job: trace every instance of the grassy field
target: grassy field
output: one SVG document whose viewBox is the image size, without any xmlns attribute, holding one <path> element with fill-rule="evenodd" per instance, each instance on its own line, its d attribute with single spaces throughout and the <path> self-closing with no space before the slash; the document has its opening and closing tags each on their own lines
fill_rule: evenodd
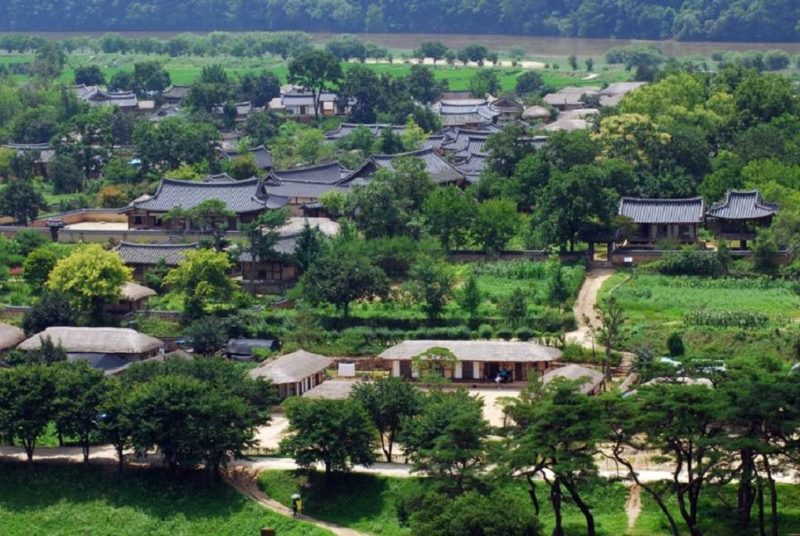
<svg viewBox="0 0 800 536">
<path fill-rule="evenodd" d="M 404 536 L 410 534 L 410 529 L 399 526 L 393 501 L 402 493 L 423 484 L 421 479 L 400 479 L 358 474 L 345 475 L 325 486 L 322 474 L 284 471 L 268 471 L 261 474 L 260 486 L 267 494 L 289 506 L 292 493 L 300 492 L 303 496 L 304 512 L 309 515 L 368 533 L 383 536 Z M 643 508 L 634 526 L 629 529 L 625 505 L 629 489 L 618 483 L 606 483 L 586 492 L 584 497 L 592 507 L 599 535 L 614 536 L 665 536 L 669 534 L 668 524 L 655 503 L 644 491 L 641 495 Z M 731 506 L 736 504 L 736 491 L 733 486 L 721 488 L 706 487 L 701 500 L 701 514 L 703 534 L 710 536 L 733 536 L 742 534 L 735 524 L 735 515 Z M 800 486 L 779 485 L 780 535 L 796 534 L 796 527 L 800 526 Z M 574 505 L 566 503 L 564 507 L 564 525 L 568 536 L 585 535 L 585 520 Z M 553 526 L 553 516 L 545 489 L 540 490 L 542 534 L 550 534 Z M 682 530 L 685 531 L 675 500 L 667 502 Z M 515 484 L 515 490 L 527 500 L 527 492 L 523 484 Z M 757 534 L 755 526 L 752 531 L 744 534 Z M 758 516 L 754 507 L 754 524 Z"/>
<path fill-rule="evenodd" d="M 649 348 L 657 352 L 666 352 L 666 340 L 671 332 L 682 332 L 689 356 L 720 358 L 761 354 L 790 357 L 793 351 L 793 344 L 798 335 L 797 320 L 800 315 L 800 297 L 789 282 L 760 278 L 738 279 L 729 278 L 715 279 L 695 277 L 674 277 L 650 274 L 633 275 L 627 272 L 619 272 L 605 283 L 602 291 L 604 295 L 612 290 L 628 317 L 629 337 L 625 344 L 626 349 Z M 741 326 L 720 326 L 710 322 L 704 325 L 693 324 L 689 316 L 695 314 L 757 314 L 764 319 L 763 325 L 755 327 Z"/>
<path fill-rule="evenodd" d="M 327 531 L 274 514 L 240 495 L 224 483 L 211 482 L 201 475 L 190 478 L 170 476 L 159 470 L 129 470 L 121 476 L 117 476 L 115 468 L 94 466 L 0 463 L 0 532 L 5 536 L 107 535 L 122 536 L 160 535 L 179 536 L 255 535 L 263 527 L 274 527 L 281 536 L 317 536 L 330 535 Z"/>
<path fill-rule="evenodd" d="M 268 471 L 261 474 L 260 486 L 268 495 L 289 506 L 292 494 L 299 491 L 303 496 L 303 511 L 311 516 L 369 533 L 384 536 L 404 536 L 412 533 L 407 527 L 400 527 L 395 510 L 395 500 L 400 494 L 424 484 L 418 479 L 401 479 L 359 474 L 343 475 L 326 486 L 322 474 L 284 471 Z M 619 484 L 610 484 L 600 489 L 591 490 L 587 496 L 590 503 L 595 507 L 598 535 L 617 536 L 625 533 L 627 522 L 624 506 L 627 495 L 625 487 Z M 585 522 L 577 507 L 567 504 L 564 509 L 564 525 L 568 536 L 577 536 L 585 533 Z M 540 490 L 542 534 L 550 534 L 553 526 L 553 516 L 544 490 Z M 520 483 L 515 489 L 525 501 L 529 501 L 526 488 Z"/>
<path fill-rule="evenodd" d="M 198 78 L 204 66 L 219 63 L 225 66 L 226 71 L 233 76 L 259 72 L 263 69 L 267 69 L 275 73 L 282 81 L 286 83 L 287 65 L 279 58 L 270 56 L 258 58 L 240 58 L 228 56 L 202 57 L 198 56 L 178 57 L 132 54 L 101 54 L 89 55 L 76 53 L 69 56 L 67 66 L 61 78 L 64 83 L 73 83 L 75 67 L 91 64 L 100 65 L 107 79 L 122 70 L 132 71 L 135 63 L 145 61 L 160 61 L 170 74 L 173 84 L 189 84 Z M 561 65 L 562 71 L 551 68 L 539 71 L 548 85 L 558 88 L 570 85 L 597 85 L 630 79 L 630 73 L 625 71 L 621 66 L 596 67 L 597 78 L 588 80 L 586 71 L 571 72 L 565 69 L 566 65 L 563 61 Z M 431 66 L 437 80 L 447 80 L 451 89 L 456 90 L 468 89 L 469 81 L 479 68 L 475 67 L 454 66 L 442 65 Z M 393 64 L 383 63 L 366 63 L 370 68 L 379 73 L 403 76 L 410 71 L 411 66 L 397 59 Z M 516 78 L 525 70 L 521 68 L 503 67 L 491 67 L 487 64 L 486 69 L 493 68 L 497 70 L 499 79 L 504 90 L 511 90 L 515 87 Z M 0 64 L 33 62 L 33 55 L 26 54 L 0 55 Z M 25 76 L 16 76 L 16 80 L 25 81 Z"/>
</svg>

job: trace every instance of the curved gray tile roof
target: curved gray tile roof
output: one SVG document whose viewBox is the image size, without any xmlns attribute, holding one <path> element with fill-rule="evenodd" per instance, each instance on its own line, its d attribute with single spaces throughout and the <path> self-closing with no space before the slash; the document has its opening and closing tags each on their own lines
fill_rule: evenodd
<svg viewBox="0 0 800 536">
<path fill-rule="evenodd" d="M 331 162 L 323 164 L 303 167 L 287 170 L 273 170 L 269 178 L 276 179 L 281 182 L 303 182 L 332 185 L 341 181 L 346 170 L 337 162 Z"/>
<path fill-rule="evenodd" d="M 126 264 L 156 265 L 162 258 L 168 266 L 175 266 L 179 264 L 184 260 L 186 252 L 198 248 L 198 243 L 182 244 L 141 244 L 122 241 L 115 250 Z"/>
<path fill-rule="evenodd" d="M 258 211 L 267 208 L 267 201 L 261 189 L 261 182 L 256 178 L 247 180 L 234 182 L 212 182 L 208 183 L 176 180 L 172 179 L 162 179 L 157 191 L 150 199 L 134 202 L 133 207 L 158 212 L 166 212 L 178 206 L 188 209 L 192 208 L 207 200 L 218 199 L 224 202 L 228 208 L 236 213 L 245 213 Z"/>
<path fill-rule="evenodd" d="M 764 218 L 774 216 L 777 212 L 778 208 L 778 204 L 764 202 L 758 189 L 748 191 L 728 191 L 724 201 L 713 204 L 708 211 L 708 216 L 721 219 L 738 220 L 744 220 Z"/>
<path fill-rule="evenodd" d="M 651 199 L 624 197 L 620 200 L 618 214 L 629 218 L 636 223 L 672 223 L 697 224 L 703 221 L 705 204 L 702 197 L 679 199 Z"/>
<path fill-rule="evenodd" d="M 370 160 L 379 166 L 388 169 L 393 169 L 393 161 L 400 158 L 419 158 L 423 160 L 426 170 L 430 175 L 434 182 L 439 183 L 457 182 L 464 179 L 464 175 L 430 148 L 415 151 L 390 155 L 374 155 L 370 157 Z"/>
</svg>

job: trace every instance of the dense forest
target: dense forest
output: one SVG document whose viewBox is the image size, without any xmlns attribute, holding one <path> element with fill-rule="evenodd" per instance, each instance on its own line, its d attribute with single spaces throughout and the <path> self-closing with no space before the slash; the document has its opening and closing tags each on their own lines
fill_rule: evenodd
<svg viewBox="0 0 800 536">
<path fill-rule="evenodd" d="M 505 34 L 582 37 L 599 37 L 731 41 L 796 41 L 800 39 L 800 3 L 794 0 L 501 0 L 494 2 L 463 0 L 457 2 L 386 0 L 189 0 L 169 3 L 163 0 L 97 0 L 90 2 L 62 2 L 55 0 L 8 0 L 0 3 L 0 30 L 34 31 L 181 30 L 292 30 L 346 32 L 405 32 Z"/>
</svg>

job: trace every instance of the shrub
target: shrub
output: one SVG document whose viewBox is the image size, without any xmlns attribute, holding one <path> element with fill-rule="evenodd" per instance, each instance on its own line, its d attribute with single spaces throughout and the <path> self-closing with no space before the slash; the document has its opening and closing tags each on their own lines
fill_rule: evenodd
<svg viewBox="0 0 800 536">
<path fill-rule="evenodd" d="M 477 331 L 479 339 L 491 339 L 494 334 L 494 330 L 492 326 L 487 324 L 481 324 Z"/>
<path fill-rule="evenodd" d="M 701 251 L 687 248 L 677 252 L 669 252 L 664 255 L 663 259 L 656 264 L 656 269 L 661 273 L 667 275 L 690 275 L 714 277 L 725 275 L 726 270 L 726 266 L 723 260 L 714 252 Z"/>
<path fill-rule="evenodd" d="M 510 340 L 513 336 L 514 332 L 511 328 L 506 326 L 501 326 L 503 327 L 498 328 L 496 332 L 497 337 L 506 340 Z"/>
<path fill-rule="evenodd" d="M 522 341 L 528 341 L 534 337 L 534 332 L 530 328 L 522 327 L 516 330 L 516 338 Z"/>
<path fill-rule="evenodd" d="M 684 315 L 683 321 L 685 325 L 719 327 L 737 327 L 745 329 L 765 328 L 769 321 L 769 316 L 765 313 L 746 311 L 693 311 Z"/>
<path fill-rule="evenodd" d="M 685 350 L 683 340 L 681 334 L 677 332 L 672 332 L 669 336 L 667 340 L 667 348 L 670 356 L 676 357 L 684 355 Z"/>
</svg>

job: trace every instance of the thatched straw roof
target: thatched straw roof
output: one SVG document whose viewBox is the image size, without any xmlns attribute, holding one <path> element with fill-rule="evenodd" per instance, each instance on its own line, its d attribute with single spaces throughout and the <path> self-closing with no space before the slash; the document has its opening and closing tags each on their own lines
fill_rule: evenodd
<svg viewBox="0 0 800 536">
<path fill-rule="evenodd" d="M 459 361 L 488 362 L 528 362 L 551 361 L 557 360 L 561 355 L 561 350 L 529 342 L 491 341 L 415 340 L 409 340 L 396 345 L 386 350 L 379 355 L 380 358 L 390 360 L 410 360 L 432 348 L 436 347 L 445 348 L 451 351 Z"/>
<path fill-rule="evenodd" d="M 266 362 L 250 371 L 249 374 L 251 378 L 263 378 L 269 380 L 274 384 L 297 383 L 328 368 L 333 362 L 331 358 L 301 350 L 294 352 Z"/>
<path fill-rule="evenodd" d="M 334 379 L 322 382 L 306 392 L 301 396 L 308 398 L 321 399 L 344 399 L 348 398 L 357 382 L 352 380 L 340 379 Z"/>
<path fill-rule="evenodd" d="M 162 347 L 163 343 L 158 339 L 138 332 L 132 329 L 102 327 L 98 328 L 84 327 L 50 327 L 45 330 L 27 339 L 19 345 L 19 349 L 27 351 L 39 349 L 43 338 L 49 337 L 54 344 L 62 346 L 66 352 L 71 353 L 132 354 L 143 354 L 152 352 Z"/>
<path fill-rule="evenodd" d="M 132 282 L 125 282 L 120 288 L 120 294 L 123 300 L 134 302 L 157 295 L 156 291 L 148 287 Z"/>
<path fill-rule="evenodd" d="M 26 338 L 22 329 L 8 324 L 0 323 L 0 351 L 8 350 L 15 347 Z"/>
<path fill-rule="evenodd" d="M 580 387 L 580 391 L 585 394 L 592 392 L 595 388 L 603 383 L 604 379 L 603 373 L 595 369 L 590 368 L 575 364 L 571 364 L 548 371 L 542 378 L 543 383 L 546 384 L 558 378 L 563 378 L 573 381 L 582 380 Z"/>
</svg>

